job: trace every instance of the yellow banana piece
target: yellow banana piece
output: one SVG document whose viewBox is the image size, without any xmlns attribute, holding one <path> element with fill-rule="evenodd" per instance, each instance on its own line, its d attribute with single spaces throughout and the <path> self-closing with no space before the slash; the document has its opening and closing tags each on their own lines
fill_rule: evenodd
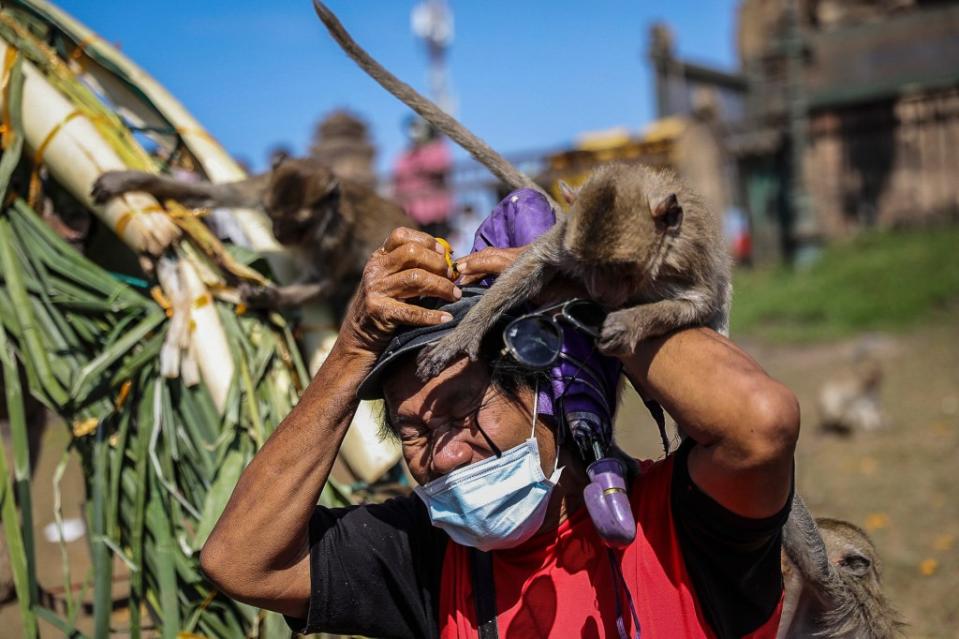
<svg viewBox="0 0 959 639">
<path fill-rule="evenodd" d="M 445 259 L 453 274 L 453 278 L 455 279 L 459 277 L 455 262 L 453 262 L 452 257 L 453 251 L 451 246 L 446 239 L 439 237 L 433 237 L 445 250 Z"/>
</svg>

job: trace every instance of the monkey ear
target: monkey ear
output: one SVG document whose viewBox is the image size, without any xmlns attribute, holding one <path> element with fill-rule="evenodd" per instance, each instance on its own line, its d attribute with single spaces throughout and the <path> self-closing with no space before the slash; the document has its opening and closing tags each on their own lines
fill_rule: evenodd
<svg viewBox="0 0 959 639">
<path fill-rule="evenodd" d="M 559 185 L 561 193 L 567 205 L 572 205 L 577 199 L 579 192 L 579 188 L 575 188 L 571 186 L 563 180 L 559 180 Z"/>
<path fill-rule="evenodd" d="M 856 552 L 852 552 L 841 559 L 839 563 L 843 570 L 857 577 L 865 576 L 868 572 L 872 564 L 869 558 Z"/>
<path fill-rule="evenodd" d="M 667 230 L 673 230 L 678 229 L 681 225 L 683 217 L 683 209 L 679 202 L 675 193 L 671 193 L 651 209 L 651 214 L 655 221 Z"/>
</svg>

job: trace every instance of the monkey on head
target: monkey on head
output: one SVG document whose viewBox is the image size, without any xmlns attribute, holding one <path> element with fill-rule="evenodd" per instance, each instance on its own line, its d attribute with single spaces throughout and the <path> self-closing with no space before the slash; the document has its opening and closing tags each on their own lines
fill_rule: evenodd
<svg viewBox="0 0 959 639">
<path fill-rule="evenodd" d="M 683 326 L 704 325 L 726 333 L 731 295 L 730 263 L 722 241 L 720 220 L 674 173 L 634 164 L 613 164 L 596 169 L 578 193 L 565 189 L 571 208 L 552 229 L 533 242 L 499 278 L 455 330 L 421 355 L 419 373 L 424 377 L 434 376 L 461 353 L 476 358 L 484 334 L 506 310 L 532 298 L 558 274 L 583 283 L 590 297 L 612 311 L 606 319 L 598 343 L 603 352 L 614 355 L 632 352 L 641 341 Z"/>
<path fill-rule="evenodd" d="M 584 284 L 592 297 L 613 311 L 607 318 L 599 344 L 606 354 L 619 354 L 633 349 L 639 341 L 682 326 L 707 325 L 725 333 L 731 294 L 730 262 L 723 243 L 719 216 L 705 207 L 701 199 L 672 172 L 654 170 L 638 164 L 615 164 L 597 169 L 578 193 L 567 192 L 567 200 L 572 202 L 569 213 L 530 246 L 497 281 L 452 333 L 420 355 L 419 374 L 423 377 L 433 376 L 461 353 L 476 358 L 483 335 L 507 309 L 531 298 L 557 274 L 570 276 Z M 376 81 L 470 153 L 512 188 L 534 188 L 554 204 L 543 190 L 452 117 L 385 69 L 354 41 L 333 13 L 320 0 L 313 0 L 317 15 L 347 54 Z"/>
<path fill-rule="evenodd" d="M 140 171 L 111 171 L 100 176 L 93 186 L 93 198 L 100 203 L 130 191 L 146 192 L 161 200 L 172 199 L 192 208 L 238 207 L 245 208 L 262 207 L 270 218 L 275 238 L 293 252 L 302 270 L 300 278 L 292 284 L 278 287 L 244 287 L 242 292 L 245 303 L 255 307 L 290 307 L 317 299 L 328 301 L 341 314 L 361 277 L 363 266 L 371 253 L 380 246 L 390 230 L 399 226 L 415 226 L 398 205 L 381 197 L 373 190 L 336 176 L 325 164 L 313 158 L 290 158 L 283 156 L 276 160 L 271 171 L 232 183 L 185 182 L 168 177 Z"/>
</svg>

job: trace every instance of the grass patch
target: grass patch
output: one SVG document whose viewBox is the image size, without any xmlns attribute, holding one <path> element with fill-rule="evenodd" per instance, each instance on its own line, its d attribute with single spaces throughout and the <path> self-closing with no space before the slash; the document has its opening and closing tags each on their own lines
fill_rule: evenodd
<svg viewBox="0 0 959 639">
<path fill-rule="evenodd" d="M 781 268 L 736 271 L 734 278 L 734 300 L 731 324 L 733 333 L 781 341 L 811 341 L 837 338 L 863 331 L 901 329 L 931 318 L 959 300 L 959 226 L 938 229 L 868 233 L 848 242 L 834 244 L 823 251 L 819 260 L 808 268 L 792 270 Z"/>
</svg>

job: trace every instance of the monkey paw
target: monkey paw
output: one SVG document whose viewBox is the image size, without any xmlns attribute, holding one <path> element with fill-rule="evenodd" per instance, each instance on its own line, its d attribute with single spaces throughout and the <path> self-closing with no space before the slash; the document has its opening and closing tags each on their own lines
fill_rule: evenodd
<svg viewBox="0 0 959 639">
<path fill-rule="evenodd" d="M 94 183 L 91 191 L 91 195 L 95 203 L 99 204 L 103 204 L 112 198 L 123 194 L 130 190 L 130 174 L 136 172 L 124 171 L 110 171 L 100 175 Z"/>
<path fill-rule="evenodd" d="M 609 314 L 603 324 L 597 344 L 600 350 L 606 355 L 617 356 L 627 355 L 633 352 L 637 344 L 635 328 L 631 326 L 633 318 L 622 311 L 618 311 Z"/>
<path fill-rule="evenodd" d="M 459 331 L 455 331 L 440 340 L 434 345 L 424 349 L 417 358 L 417 376 L 421 381 L 425 381 L 437 375 L 459 356 L 465 354 L 469 356 L 471 360 L 476 360 L 479 352 L 481 340 L 471 341 L 464 346 Z"/>
<path fill-rule="evenodd" d="M 238 290 L 240 297 L 244 304 L 251 308 L 274 308 L 278 306 L 280 296 L 279 289 L 275 286 L 263 286 L 244 283 L 239 286 Z"/>
</svg>

